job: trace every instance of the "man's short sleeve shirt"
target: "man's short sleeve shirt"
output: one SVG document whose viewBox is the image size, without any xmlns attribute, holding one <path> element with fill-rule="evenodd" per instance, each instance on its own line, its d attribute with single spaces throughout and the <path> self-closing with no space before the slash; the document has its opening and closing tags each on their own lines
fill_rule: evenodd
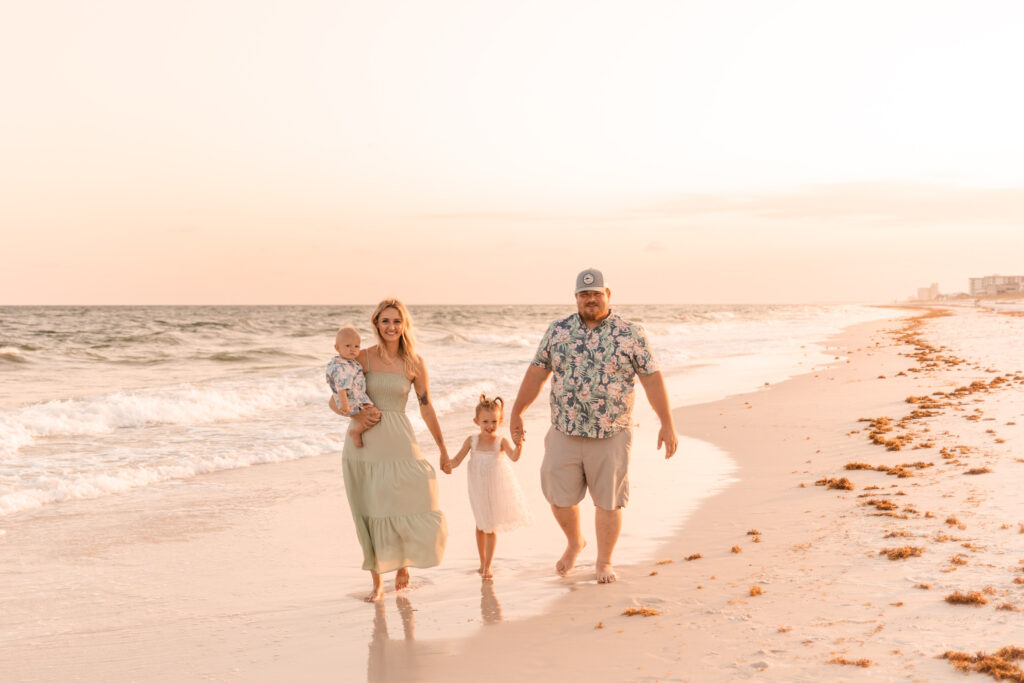
<svg viewBox="0 0 1024 683">
<path fill-rule="evenodd" d="M 638 374 L 643 376 L 656 372 L 658 368 L 644 329 L 612 313 L 591 331 L 577 314 L 549 325 L 532 363 L 552 371 L 551 412 L 553 425 L 564 434 L 594 438 L 607 438 L 630 426 L 634 394 L 634 377 Z"/>
</svg>

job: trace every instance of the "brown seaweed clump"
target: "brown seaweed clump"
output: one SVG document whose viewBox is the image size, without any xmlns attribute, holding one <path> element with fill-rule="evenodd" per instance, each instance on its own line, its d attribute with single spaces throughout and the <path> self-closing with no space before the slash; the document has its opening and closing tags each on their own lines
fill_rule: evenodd
<svg viewBox="0 0 1024 683">
<path fill-rule="evenodd" d="M 828 661 L 825 663 L 855 666 L 865 668 L 872 666 L 872 661 L 868 659 L 864 658 L 856 660 L 849 660 L 843 657 L 836 657 Z"/>
<path fill-rule="evenodd" d="M 749 593 L 751 597 L 763 595 L 763 589 L 759 586 L 755 585 L 750 588 Z"/>
<path fill-rule="evenodd" d="M 850 490 L 854 489 L 853 483 L 848 479 L 844 477 L 842 478 L 828 478 L 816 481 L 814 485 L 821 486 L 825 486 L 829 489 Z"/>
<path fill-rule="evenodd" d="M 684 557 L 685 561 L 693 561 L 699 559 L 703 557 L 701 553 L 696 553 L 691 555 L 690 555 L 685 558 Z"/>
<path fill-rule="evenodd" d="M 963 593 L 957 591 L 945 597 L 945 601 L 951 604 L 981 606 L 988 603 L 988 599 L 984 597 L 980 591 L 970 591 Z"/>
<path fill-rule="evenodd" d="M 862 504 L 866 506 L 870 505 L 881 511 L 891 511 L 897 509 L 897 505 L 891 501 L 886 499 L 871 498 Z"/>
<path fill-rule="evenodd" d="M 972 475 L 977 475 L 987 473 L 991 473 L 992 471 L 989 467 L 979 467 L 977 468 L 972 468 L 965 472 L 965 474 Z"/>
<path fill-rule="evenodd" d="M 921 556 L 925 548 L 917 546 L 903 546 L 902 547 L 882 549 L 879 553 L 881 555 L 885 555 L 892 561 L 903 559 L 910 557 Z"/>
<path fill-rule="evenodd" d="M 1014 681 L 1020 683 L 1024 683 L 1024 671 L 1014 662 L 1024 658 L 1024 648 L 1007 646 L 990 655 L 982 652 L 972 655 L 962 652 L 947 651 L 941 656 L 951 662 L 956 669 L 964 673 L 975 672 L 987 674 L 998 680 Z"/>
<path fill-rule="evenodd" d="M 656 616 L 662 613 L 658 610 L 642 606 L 638 607 L 634 607 L 628 608 L 622 612 L 622 616 L 637 616 L 637 615 L 645 617 Z"/>
</svg>

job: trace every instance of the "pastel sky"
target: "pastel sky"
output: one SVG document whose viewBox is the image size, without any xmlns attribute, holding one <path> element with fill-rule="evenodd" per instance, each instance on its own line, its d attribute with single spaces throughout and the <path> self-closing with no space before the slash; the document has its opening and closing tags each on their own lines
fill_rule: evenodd
<svg viewBox="0 0 1024 683">
<path fill-rule="evenodd" d="M 394 1 L 260 0 L 32 0 L 0 3 L 0 245 L 0 304 L 190 304 L 369 303 L 394 294 L 413 304 L 566 302 L 577 270 L 602 267 L 617 301 L 693 303 L 893 301 L 936 281 L 945 292 L 966 290 L 968 276 L 1024 273 L 1024 91 L 1019 87 L 1024 3 L 1009 1 L 873 0 Z"/>
</svg>

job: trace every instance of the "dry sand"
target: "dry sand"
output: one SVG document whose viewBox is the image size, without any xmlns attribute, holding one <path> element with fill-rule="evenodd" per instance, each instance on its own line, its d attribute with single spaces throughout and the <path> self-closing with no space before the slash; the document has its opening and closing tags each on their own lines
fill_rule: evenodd
<svg viewBox="0 0 1024 683">
<path fill-rule="evenodd" d="M 981 367 L 917 345 L 922 338 L 907 335 L 928 324 L 896 321 L 856 326 L 830 342 L 844 362 L 754 393 L 676 411 L 680 432 L 719 444 L 739 460 L 741 481 L 704 504 L 662 552 L 664 563 L 621 567 L 622 581 L 606 587 L 583 580 L 544 617 L 496 626 L 453 649 L 419 656 L 421 680 L 461 680 L 721 681 L 751 678 L 788 681 L 854 680 L 960 680 L 950 662 L 940 658 L 947 650 L 974 652 L 1024 645 L 1024 508 L 1020 494 L 1024 471 L 1020 424 L 1024 424 L 1024 374 L 1009 378 L 1019 367 Z M 867 418 L 890 417 L 895 423 L 919 407 L 905 398 L 952 392 L 977 380 L 987 387 L 958 397 L 932 397 L 943 404 L 879 438 L 913 435 L 897 452 L 870 441 Z M 892 466 L 920 461 L 933 464 L 902 477 L 875 470 L 845 470 L 847 462 Z M 957 592 L 981 591 L 988 603 L 978 607 L 946 603 L 945 597 Z M 906 546 L 921 547 L 922 555 L 891 561 L 882 551 Z M 829 489 L 814 482 L 847 477 L 853 490 Z M 641 606 L 659 612 L 651 616 L 624 616 L 623 611 Z M 892 501 L 891 517 L 868 500 Z M 969 475 L 971 469 L 988 467 L 992 473 Z"/>
<path fill-rule="evenodd" d="M 739 482 L 704 503 L 660 551 L 662 561 L 629 565 L 630 556 L 618 555 L 620 582 L 599 587 L 586 566 L 565 580 L 546 579 L 572 588 L 538 616 L 501 622 L 501 581 L 480 583 L 479 613 L 488 625 L 470 637 L 430 620 L 428 595 L 444 595 L 444 586 L 427 587 L 411 597 L 390 593 L 376 607 L 336 591 L 340 572 L 358 573 L 332 538 L 348 512 L 338 485 L 339 459 L 325 457 L 213 475 L 193 483 L 163 485 L 99 501 L 66 504 L 25 521 L 7 520 L 1 540 L 0 680 L 7 681 L 243 680 L 248 681 L 542 681 L 723 681 L 755 677 L 767 680 L 960 680 L 951 662 L 939 657 L 948 650 L 989 652 L 1024 644 L 1024 510 L 1022 502 L 1024 379 L 1017 366 L 977 365 L 926 345 L 927 321 L 865 323 L 830 341 L 838 358 L 834 366 L 748 394 L 675 411 L 679 431 L 727 449 L 739 463 Z M 945 597 L 975 591 L 987 602 L 981 606 L 949 604 Z M 829 489 L 814 482 L 846 477 L 854 489 Z M 353 657 L 353 619 L 364 628 Z M 849 462 L 891 468 L 845 470 Z M 678 520 L 664 519 L 666 534 Z M 885 449 L 895 439 L 901 450 Z"/>
</svg>

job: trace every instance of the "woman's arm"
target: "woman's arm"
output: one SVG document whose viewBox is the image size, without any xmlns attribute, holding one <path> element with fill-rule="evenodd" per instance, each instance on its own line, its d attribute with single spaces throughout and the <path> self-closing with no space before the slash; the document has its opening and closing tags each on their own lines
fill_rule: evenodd
<svg viewBox="0 0 1024 683">
<path fill-rule="evenodd" d="M 450 474 L 453 469 L 459 466 L 469 452 L 471 447 L 471 443 L 472 437 L 467 437 L 459 451 L 451 460 L 451 464 L 449 470 L 446 472 Z"/>
<path fill-rule="evenodd" d="M 421 416 L 425 423 L 440 451 L 440 468 L 447 473 L 450 473 L 451 466 L 444 440 L 429 393 L 429 378 L 425 363 L 421 357 L 417 356 L 416 376 L 412 379 L 418 402 Z"/>
<path fill-rule="evenodd" d="M 508 440 L 503 438 L 501 442 L 501 448 L 507 453 L 509 458 L 514 462 L 518 461 L 521 455 L 523 443 L 524 439 L 521 439 L 519 444 L 513 447 Z"/>
</svg>

